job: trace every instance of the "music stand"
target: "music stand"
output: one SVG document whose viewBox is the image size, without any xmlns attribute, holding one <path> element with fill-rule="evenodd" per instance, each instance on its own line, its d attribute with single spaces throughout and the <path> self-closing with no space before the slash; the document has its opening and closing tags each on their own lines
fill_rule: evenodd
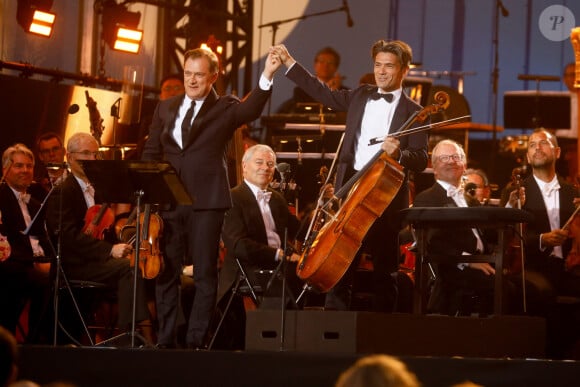
<svg viewBox="0 0 580 387">
<path fill-rule="evenodd" d="M 136 211 L 136 225 L 135 236 L 141 235 L 140 224 L 140 204 L 177 205 L 191 205 L 192 201 L 176 172 L 170 163 L 162 161 L 103 160 L 86 160 L 81 162 L 84 171 L 89 180 L 96 190 L 103 195 L 103 200 L 108 203 L 130 203 L 135 201 Z M 128 334 L 131 338 L 131 348 L 135 345 L 136 302 L 139 255 L 139 238 L 136 238 L 134 275 L 133 282 L 133 297 L 131 331 L 103 341 L 98 345 L 103 345 Z M 142 336 L 143 342 L 147 342 Z"/>
<path fill-rule="evenodd" d="M 570 116 L 571 108 L 570 95 L 568 92 L 546 91 L 544 92 L 529 90 L 527 91 L 506 91 L 504 94 L 504 128 L 534 129 L 542 127 L 550 129 L 570 129 Z"/>
</svg>

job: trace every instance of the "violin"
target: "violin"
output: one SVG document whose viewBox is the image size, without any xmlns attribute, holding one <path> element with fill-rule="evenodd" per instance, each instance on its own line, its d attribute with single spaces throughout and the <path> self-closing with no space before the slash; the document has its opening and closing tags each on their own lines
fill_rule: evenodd
<svg viewBox="0 0 580 387">
<path fill-rule="evenodd" d="M 297 275 L 309 285 L 321 292 L 326 292 L 336 285 L 349 268 L 362 244 L 363 239 L 373 224 L 383 213 L 390 204 L 402 186 L 405 176 L 402 166 L 390 157 L 382 149 L 334 195 L 339 199 L 348 194 L 341 207 L 322 227 L 315 236 L 311 244 L 307 242 L 296 269 Z M 410 128 L 417 122 L 422 122 L 431 114 L 439 112 L 447 108 L 450 102 L 449 94 L 439 91 L 434 97 L 436 104 L 430 105 L 414 113 L 403 125 L 399 131 L 389 136 L 398 137 L 416 132 L 416 128 Z"/>
<path fill-rule="evenodd" d="M 116 217 L 110 207 L 106 203 L 101 205 L 94 205 L 87 209 L 84 219 L 84 225 L 82 231 L 84 234 L 89 235 L 96 239 L 104 239 L 105 231 L 111 227 Z"/>
<path fill-rule="evenodd" d="M 120 234 L 121 239 L 126 243 L 133 244 L 134 242 L 139 250 L 139 261 L 138 266 L 143 278 L 148 279 L 156 278 L 163 267 L 163 258 L 159 244 L 159 238 L 163 231 L 163 222 L 160 216 L 155 213 L 151 213 L 150 204 L 144 205 L 144 212 L 140 214 L 140 223 L 141 235 L 138 241 L 135 234 L 136 227 L 134 220 L 130 219 L 131 223 L 124 226 Z M 129 256 L 131 267 L 135 267 L 135 249 Z"/>
</svg>

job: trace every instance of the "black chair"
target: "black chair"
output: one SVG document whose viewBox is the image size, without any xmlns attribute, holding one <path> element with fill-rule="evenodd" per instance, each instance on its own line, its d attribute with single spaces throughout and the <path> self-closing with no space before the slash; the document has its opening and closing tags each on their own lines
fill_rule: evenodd
<svg viewBox="0 0 580 387">
<path fill-rule="evenodd" d="M 59 301 L 58 308 L 60 309 L 58 323 L 60 329 L 68 339 L 77 345 L 82 345 L 86 343 L 91 346 L 96 344 L 97 332 L 104 332 L 104 338 L 111 336 L 116 324 L 114 318 L 103 321 L 99 321 L 97 315 L 105 308 L 113 310 L 116 303 L 116 294 L 115 289 L 104 283 L 92 281 L 75 279 L 64 279 L 59 282 Z"/>
<path fill-rule="evenodd" d="M 253 285 L 247 272 L 238 258 L 234 258 L 238 267 L 238 276 L 234 285 L 231 290 L 231 293 L 226 304 L 221 313 L 221 316 L 209 342 L 208 349 L 211 350 L 219 333 L 222 326 L 236 296 L 249 297 L 257 308 L 260 306 L 262 297 L 264 293 L 264 288 L 262 284 L 257 281 Z M 273 271 L 259 270 L 257 275 L 268 273 L 273 274 Z"/>
</svg>

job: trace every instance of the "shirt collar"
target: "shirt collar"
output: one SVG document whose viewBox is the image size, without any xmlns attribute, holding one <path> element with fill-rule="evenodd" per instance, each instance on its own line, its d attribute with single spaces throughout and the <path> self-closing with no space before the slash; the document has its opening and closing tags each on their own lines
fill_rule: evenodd
<svg viewBox="0 0 580 387">
<path fill-rule="evenodd" d="M 86 189 L 88 185 L 89 184 L 75 175 L 73 173 L 74 178 L 76 179 L 80 186 L 82 191 L 84 192 Z"/>
<path fill-rule="evenodd" d="M 252 183 L 251 183 L 246 179 L 244 179 L 244 181 L 248 186 L 256 198 L 257 198 L 257 195 L 258 191 L 264 191 L 259 187 Z M 267 189 L 266 190 L 267 192 Z"/>
</svg>

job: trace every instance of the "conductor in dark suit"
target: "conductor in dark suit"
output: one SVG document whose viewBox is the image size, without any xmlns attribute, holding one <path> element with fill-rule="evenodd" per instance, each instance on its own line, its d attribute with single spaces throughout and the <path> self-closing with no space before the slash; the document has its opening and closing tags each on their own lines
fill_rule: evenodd
<svg viewBox="0 0 580 387">
<path fill-rule="evenodd" d="M 10 254 L 0 257 L 0 324 L 15 334 L 18 320 L 28 301 L 30 301 L 29 324 L 29 333 L 48 333 L 48 329 L 41 331 L 36 331 L 40 326 L 43 311 L 50 293 L 49 288 L 49 267 L 48 258 L 52 256 L 52 251 L 43 228 L 42 214 L 32 226 L 27 236 L 23 233 L 31 223 L 40 208 L 40 203 L 32 197 L 26 190 L 32 185 L 34 162 L 34 157 L 32 151 L 22 144 L 15 144 L 4 151 L 2 158 L 2 172 L 3 182 L 0 186 L 0 234 L 5 237 L 10 246 Z M 34 338 L 41 340 L 40 336 Z"/>
<path fill-rule="evenodd" d="M 247 149 L 242 159 L 243 182 L 231 190 L 233 205 L 225 215 L 222 237 L 227 251 L 219 277 L 218 296 L 218 303 L 228 294 L 239 275 L 239 269 L 235 259 L 239 260 L 242 265 L 252 284 L 258 284 L 253 272 L 258 269 L 273 270 L 278 266 L 283 256 L 284 238 L 286 229 L 289 240 L 293 239 L 299 227 L 299 220 L 290 213 L 287 202 L 281 193 L 270 189 L 269 185 L 273 178 L 276 165 L 276 156 L 273 150 L 267 145 L 258 144 Z M 244 314 L 240 318 L 242 323 L 237 325 L 239 337 L 243 338 L 244 330 Z M 296 278 L 294 269 L 287 268 L 286 273 L 291 277 Z M 288 259 L 295 262 L 299 259 L 299 255 L 292 253 Z M 237 309 L 243 311 L 241 300 L 237 299 Z"/>
<path fill-rule="evenodd" d="M 422 107 L 413 101 L 403 92 L 402 83 L 411 63 L 412 49 L 403 41 L 389 41 L 379 40 L 372 46 L 371 55 L 373 62 L 376 85 L 362 85 L 352 90 L 331 90 L 292 58 L 284 45 L 272 47 L 270 51 L 279 56 L 288 69 L 286 76 L 318 101 L 334 110 L 347 112 L 345 134 L 343 145 L 338 156 L 335 191 L 339 190 L 356 171 L 360 171 L 380 149 L 401 165 L 405 171 L 421 172 L 427 165 L 427 134 L 422 132 L 396 138 L 390 137 L 374 145 L 369 145 L 370 139 L 381 138 L 400 130 L 407 119 Z M 391 312 L 395 307 L 396 289 L 391 274 L 397 270 L 399 253 L 398 234 L 400 227 L 398 211 L 409 206 L 409 194 L 407 176 L 385 211 L 375 222 L 367 234 L 359 251 L 371 254 L 373 261 L 374 310 Z M 326 307 L 343 310 L 350 308 L 350 291 L 347 276 L 332 289 L 327 296 Z"/>
<path fill-rule="evenodd" d="M 49 231 L 57 238 L 60 229 L 60 237 L 63 267 L 68 279 L 86 280 L 106 283 L 117 289 L 119 308 L 119 314 L 117 324 L 121 329 L 128 329 L 132 322 L 133 288 L 134 276 L 128 259 L 133 247 L 125 243 L 112 243 L 94 237 L 83 232 L 87 210 L 94 205 L 102 203 L 103 193 L 94 190 L 79 161 L 96 159 L 100 146 L 94 137 L 87 133 L 79 132 L 70 137 L 67 144 L 67 160 L 72 172 L 61 184 L 57 186 L 48 200 L 46 218 Z M 138 285 L 136 301 L 136 323 L 148 319 L 143 287 Z"/>
<path fill-rule="evenodd" d="M 231 204 L 225 158 L 226 145 L 238 127 L 259 117 L 271 93 L 270 88 L 274 72 L 280 67 L 280 61 L 269 54 L 259 85 L 242 101 L 233 96 L 218 96 L 212 85 L 217 81 L 219 66 L 217 55 L 203 48 L 187 51 L 184 57 L 184 75 L 185 95 L 177 96 L 160 102 L 156 108 L 143 154 L 145 160 L 168 160 L 176 170 L 193 202 L 192 206 L 180 206 L 162 213 L 164 221 L 165 269 L 157 278 L 156 295 L 159 325 L 158 347 L 175 347 L 175 333 L 179 303 L 179 282 L 184 257 L 190 256 L 193 262 L 196 291 L 189 320 L 186 341 L 189 348 L 204 348 L 209 322 L 216 303 L 218 249 L 224 214 Z"/>
</svg>

